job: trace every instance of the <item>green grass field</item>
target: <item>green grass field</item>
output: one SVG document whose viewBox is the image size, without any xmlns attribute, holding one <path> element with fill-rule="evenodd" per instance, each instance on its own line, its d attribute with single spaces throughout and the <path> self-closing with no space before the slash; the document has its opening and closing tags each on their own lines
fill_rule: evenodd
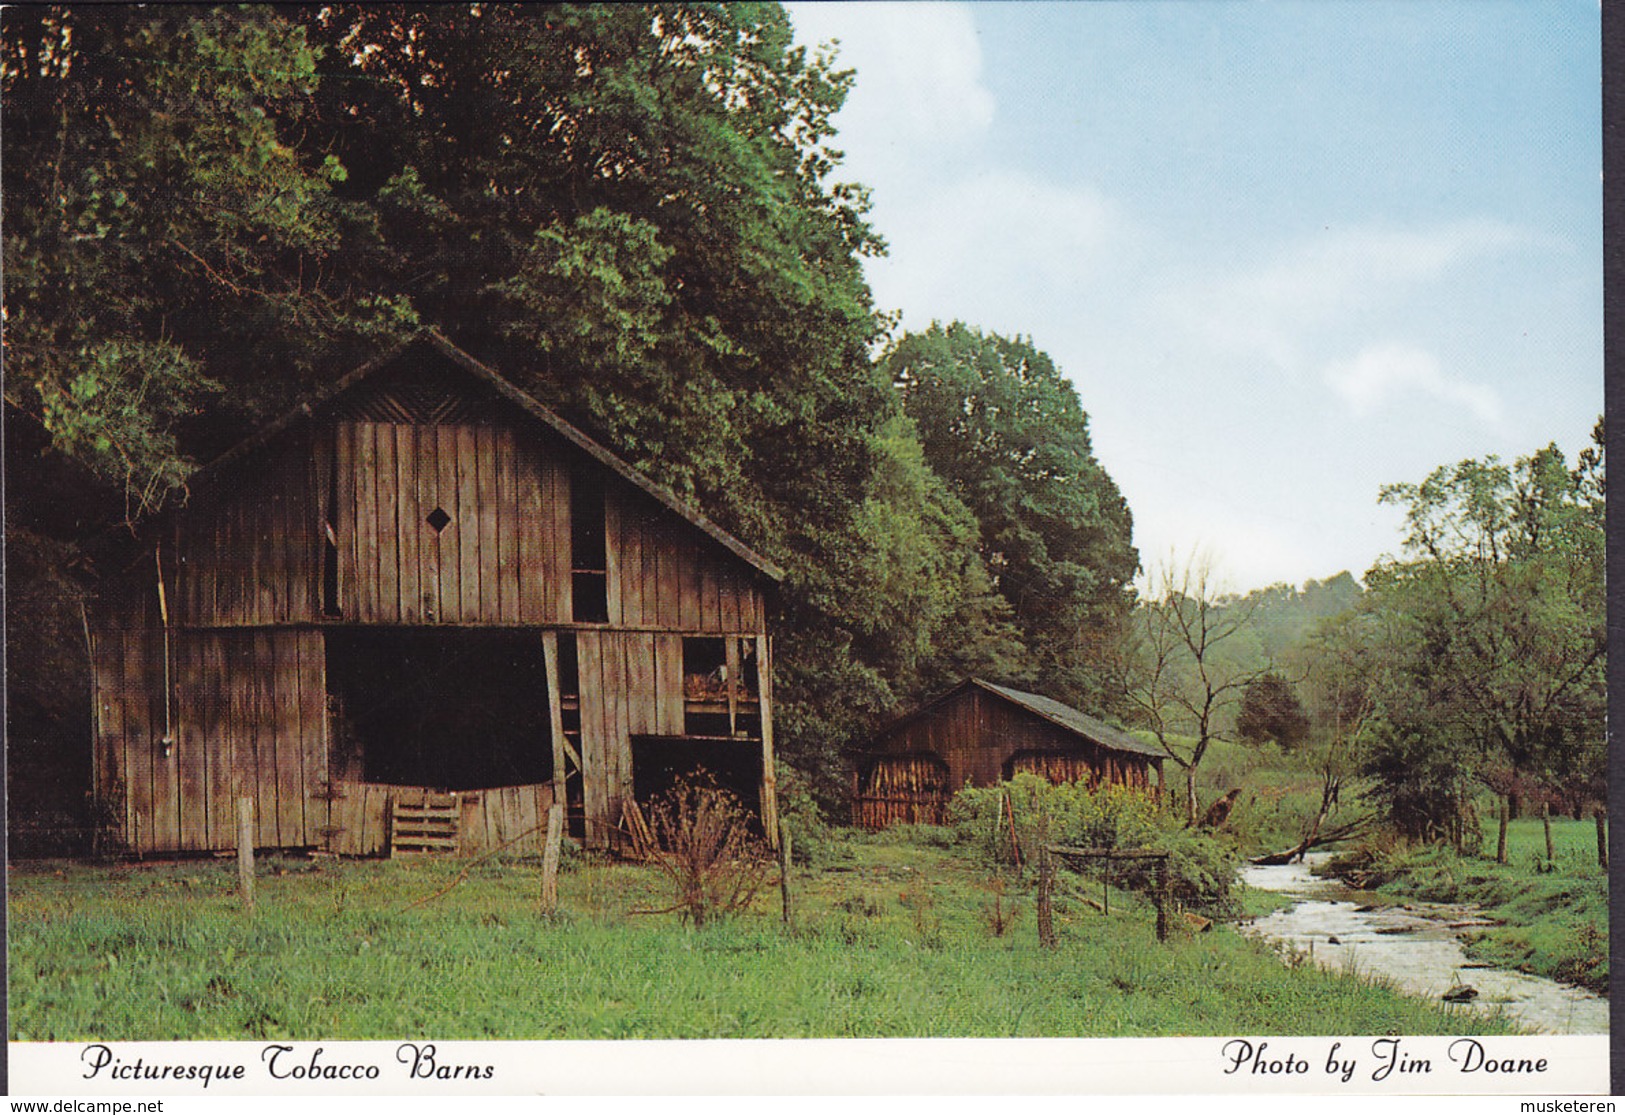
<svg viewBox="0 0 1625 1115">
<path fill-rule="evenodd" d="M 574 857 L 560 881 L 562 915 L 546 920 L 536 912 L 540 873 L 534 863 L 486 862 L 442 898 L 407 908 L 451 883 L 462 865 L 453 861 L 262 861 L 256 914 L 240 911 L 230 863 L 100 866 L 28 863 L 11 873 L 10 1014 L 13 1040 L 316 1038 L 675 1038 L 1043 1036 L 1499 1032 L 1499 1023 L 1456 1017 L 1357 979 L 1286 963 L 1225 926 L 1156 943 L 1150 908 L 1129 894 L 1114 894 L 1109 918 L 1066 894 L 1056 903 L 1060 948 L 1037 948 L 1031 887 L 1010 879 L 996 902 L 1011 925 L 995 933 L 995 878 L 959 851 L 887 837 L 851 836 L 825 868 L 797 872 L 795 926 L 781 925 L 776 891 L 762 893 L 751 912 L 695 930 L 672 915 L 633 912 L 670 905 L 654 869 Z"/>
<path fill-rule="evenodd" d="M 1597 863 L 1595 825 L 1589 820 L 1553 819 L 1554 868 L 1547 871 L 1544 832 L 1539 818 L 1523 818 L 1509 824 L 1507 865 L 1495 863 L 1496 822 L 1486 821 L 1484 854 L 1464 857 L 1445 847 L 1416 848 L 1393 853 L 1390 868 L 1395 876 L 1381 888 L 1390 893 L 1431 901 L 1474 903 L 1503 924 L 1473 935 L 1467 942 L 1467 952 L 1475 959 L 1585 986 L 1600 993 L 1608 991 L 1608 878 Z"/>
</svg>

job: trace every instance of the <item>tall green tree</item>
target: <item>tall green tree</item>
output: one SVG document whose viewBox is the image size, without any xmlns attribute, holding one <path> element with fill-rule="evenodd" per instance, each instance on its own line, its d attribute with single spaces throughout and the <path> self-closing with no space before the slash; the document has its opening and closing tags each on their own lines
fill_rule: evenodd
<svg viewBox="0 0 1625 1115">
<path fill-rule="evenodd" d="M 1254 744 L 1274 742 L 1284 750 L 1291 751 L 1304 742 L 1310 731 L 1310 720 L 1291 683 L 1278 672 L 1266 672 L 1253 679 L 1244 689 L 1237 718 L 1236 729 L 1241 739 Z"/>
<path fill-rule="evenodd" d="M 1103 710 L 1112 699 L 1103 664 L 1122 631 L 1132 599 L 1130 582 L 1140 563 L 1131 539 L 1131 516 L 1121 493 L 1093 455 L 1086 416 L 1075 390 L 1050 359 L 1028 340 L 1008 339 L 956 323 L 901 337 L 886 354 L 882 363 L 918 430 L 926 461 L 979 522 L 978 552 L 998 592 L 1009 605 L 1028 653 L 1022 680 L 1084 706 Z"/>
<path fill-rule="evenodd" d="M 1366 579 L 1389 632 L 1384 651 L 1397 665 L 1398 682 L 1383 710 L 1387 731 L 1371 755 L 1377 793 L 1397 823 L 1417 835 L 1445 836 L 1462 827 L 1459 816 L 1470 793 L 1461 780 L 1471 775 L 1491 786 L 1513 774 L 1557 795 L 1599 785 L 1605 700 L 1606 625 L 1604 609 L 1601 426 L 1592 446 L 1572 470 L 1555 444 L 1508 465 L 1492 457 L 1440 468 L 1420 483 L 1386 487 L 1382 499 L 1406 509 L 1405 555 L 1378 564 Z"/>
</svg>

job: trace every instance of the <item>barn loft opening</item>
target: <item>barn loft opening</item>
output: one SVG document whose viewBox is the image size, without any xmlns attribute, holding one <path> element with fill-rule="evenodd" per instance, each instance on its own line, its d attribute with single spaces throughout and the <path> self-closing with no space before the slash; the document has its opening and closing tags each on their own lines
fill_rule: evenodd
<svg viewBox="0 0 1625 1115">
<path fill-rule="evenodd" d="M 467 790 L 547 782 L 553 774 L 545 663 L 540 640 L 534 633 L 390 628 L 326 632 L 327 689 L 331 715 L 335 778 L 449 790 Z"/>
<path fill-rule="evenodd" d="M 633 793 L 640 805 L 646 808 L 652 800 L 666 793 L 681 779 L 693 785 L 714 785 L 736 796 L 759 830 L 759 796 L 762 773 L 761 747 L 753 743 L 718 739 L 698 739 L 676 736 L 633 736 L 631 741 L 633 764 Z"/>
<path fill-rule="evenodd" d="M 756 650 L 753 640 L 733 637 L 685 637 L 683 641 L 684 735 L 760 739 L 761 728 Z"/>
</svg>

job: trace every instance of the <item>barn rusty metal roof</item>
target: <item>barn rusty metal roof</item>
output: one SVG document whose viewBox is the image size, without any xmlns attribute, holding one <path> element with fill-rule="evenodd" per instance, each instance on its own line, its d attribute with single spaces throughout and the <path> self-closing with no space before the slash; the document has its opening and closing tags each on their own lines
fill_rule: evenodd
<svg viewBox="0 0 1625 1115">
<path fill-rule="evenodd" d="M 202 481 L 271 441 L 296 424 L 312 418 L 316 412 L 384 368 L 392 365 L 414 347 L 424 344 L 487 385 L 499 395 L 550 428 L 580 450 L 715 540 L 724 548 L 773 581 L 783 581 L 784 569 L 749 547 L 663 485 L 653 481 L 566 420 L 460 348 L 435 329 L 427 327 L 324 388 L 193 474 L 192 482 Z"/>
<path fill-rule="evenodd" d="M 969 688 L 979 688 L 1040 717 L 1104 749 L 1144 755 L 1157 760 L 1165 758 L 1165 752 L 1154 745 L 1143 742 L 1123 730 L 1048 697 L 999 685 L 971 676 L 944 693 L 889 723 L 876 734 L 878 738 L 930 712 Z"/>
</svg>

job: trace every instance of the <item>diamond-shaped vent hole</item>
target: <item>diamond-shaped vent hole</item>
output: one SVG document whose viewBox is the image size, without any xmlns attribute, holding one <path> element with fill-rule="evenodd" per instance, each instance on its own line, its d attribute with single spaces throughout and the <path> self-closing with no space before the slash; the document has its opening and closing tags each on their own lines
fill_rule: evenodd
<svg viewBox="0 0 1625 1115">
<path fill-rule="evenodd" d="M 437 507 L 426 518 L 426 522 L 438 533 L 442 532 L 451 521 L 451 516 L 441 508 Z"/>
</svg>

